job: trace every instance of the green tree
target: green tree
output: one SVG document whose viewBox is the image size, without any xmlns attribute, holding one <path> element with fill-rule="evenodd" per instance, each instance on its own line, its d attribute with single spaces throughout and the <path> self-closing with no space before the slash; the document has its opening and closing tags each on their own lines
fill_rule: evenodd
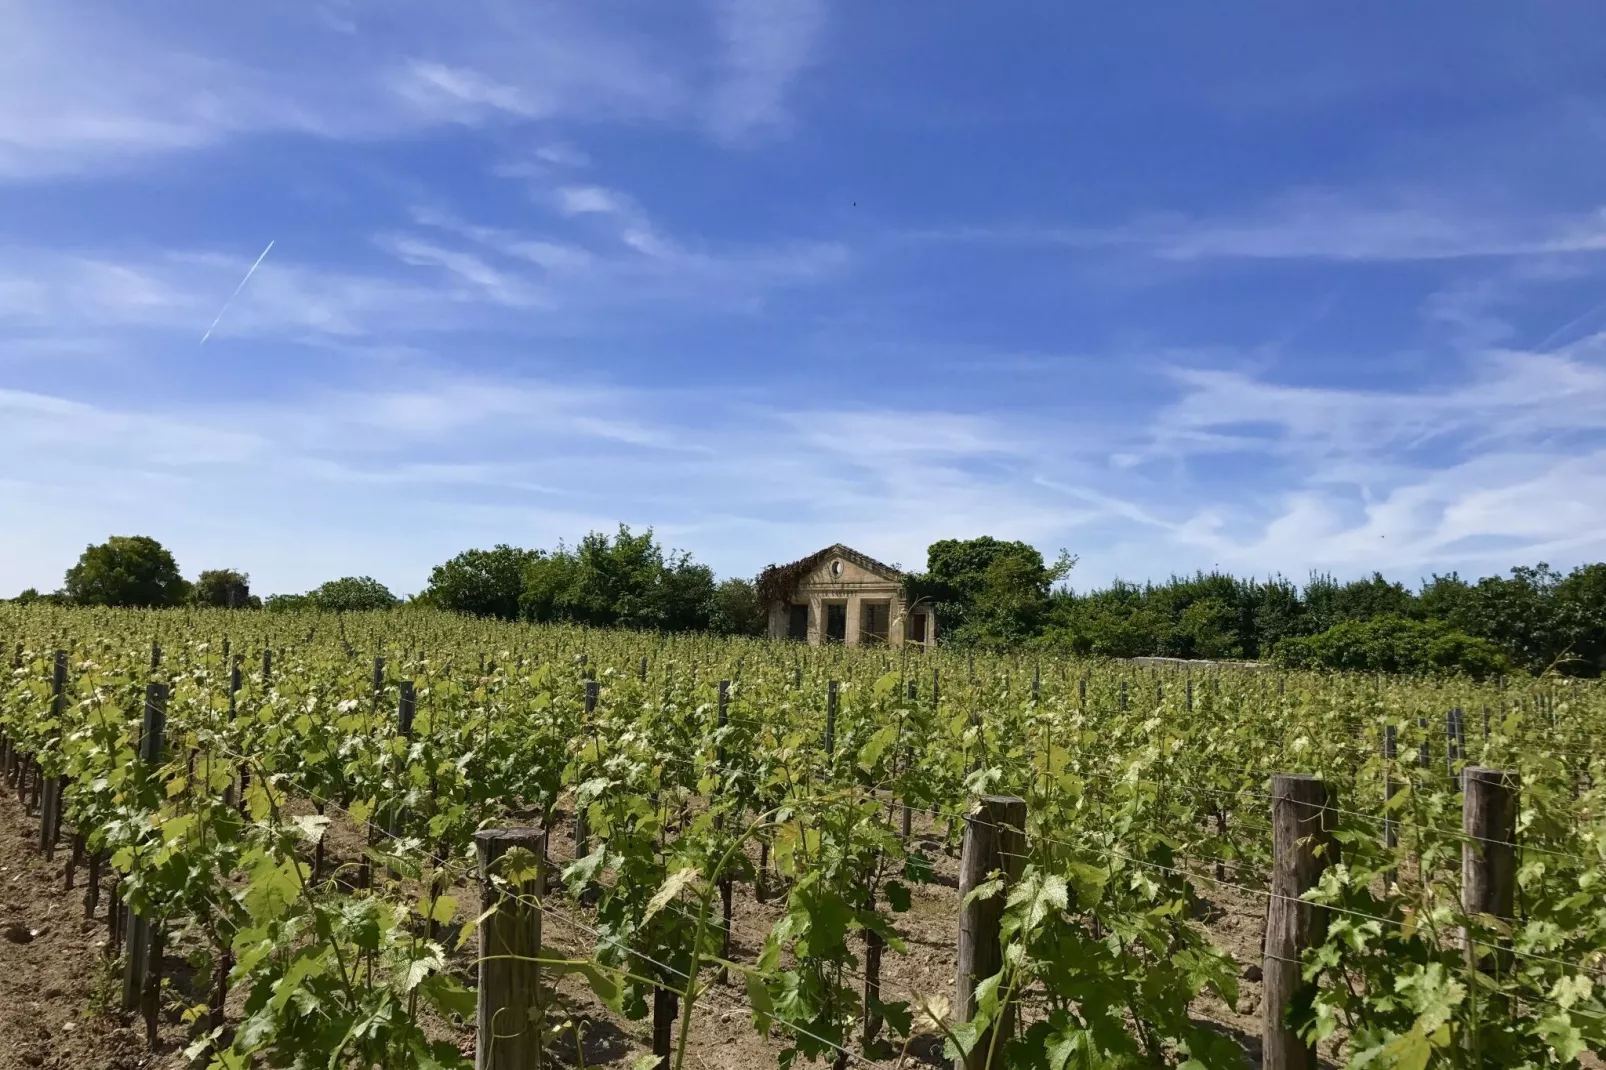
<svg viewBox="0 0 1606 1070">
<path fill-rule="evenodd" d="M 753 581 L 739 578 L 730 578 L 721 582 L 715 590 L 710 630 L 723 635 L 761 636 L 766 634 L 768 625 L 767 611 L 759 595 L 757 587 Z"/>
<path fill-rule="evenodd" d="M 267 597 L 264 603 L 264 610 L 271 613 L 298 612 L 306 612 L 315 611 L 319 608 L 310 594 L 275 594 Z"/>
<path fill-rule="evenodd" d="M 1569 665 L 1580 675 L 1597 676 L 1606 670 L 1606 563 L 1596 563 L 1578 567 L 1556 586 L 1553 594 L 1557 624 L 1574 659 Z"/>
<path fill-rule="evenodd" d="M 192 587 L 191 600 L 196 605 L 209 607 L 235 609 L 261 608 L 261 599 L 251 595 L 249 588 L 249 576 L 245 573 L 230 569 L 204 570 L 199 576 Z"/>
<path fill-rule="evenodd" d="M 1536 673 L 1569 656 L 1569 639 L 1557 613 L 1556 594 L 1563 577 L 1543 562 L 1535 567 L 1522 566 L 1512 569 L 1509 577 L 1490 576 L 1468 585 L 1455 574 L 1434 577 L 1424 587 L 1422 602 L 1428 616 L 1461 631 L 1493 642 L 1509 654 L 1516 663 Z"/>
<path fill-rule="evenodd" d="M 1303 601 L 1312 632 L 1323 631 L 1341 622 L 1351 620 L 1365 620 L 1383 616 L 1418 617 L 1422 613 L 1417 597 L 1402 584 L 1389 582 L 1377 571 L 1370 578 L 1342 584 L 1329 575 L 1313 575 L 1303 591 Z"/>
<path fill-rule="evenodd" d="M 1316 635 L 1286 639 L 1273 650 L 1273 658 L 1278 664 L 1292 668 L 1415 674 L 1463 673 L 1479 679 L 1509 671 L 1512 663 L 1494 643 L 1458 631 L 1441 620 L 1422 621 L 1392 615 L 1363 620 L 1346 620 Z"/>
<path fill-rule="evenodd" d="M 573 619 L 590 625 L 673 631 L 703 630 L 708 627 L 714 592 L 712 571 L 693 562 L 688 553 L 665 553 L 656 542 L 651 528 L 636 536 L 622 523 L 613 539 L 599 532 L 588 533 L 576 552 L 576 566 L 568 597 Z"/>
<path fill-rule="evenodd" d="M 1028 544 L 985 536 L 967 540 L 940 540 L 929 547 L 926 572 L 906 577 L 906 593 L 912 602 L 925 601 L 934 605 L 948 641 L 959 645 L 974 644 L 995 647 L 1021 642 L 1037 633 L 1047 615 L 1053 585 L 1070 572 L 1076 560 L 1063 551 L 1053 566 L 1046 565 L 1040 552 Z"/>
<path fill-rule="evenodd" d="M 370 576 L 342 578 L 324 583 L 307 595 L 313 608 L 329 612 L 352 612 L 388 609 L 398 605 L 399 601 L 384 585 Z"/>
<path fill-rule="evenodd" d="M 576 582 L 578 563 L 575 555 L 560 544 L 556 551 L 538 556 L 525 569 L 520 603 L 521 613 L 525 619 L 544 623 L 571 619 L 572 605 L 570 593 Z"/>
<path fill-rule="evenodd" d="M 521 597 L 527 570 L 544 556 L 540 550 L 527 550 L 499 543 L 491 550 L 469 549 L 433 569 L 423 600 L 441 609 L 478 616 L 514 620 L 520 615 Z"/>
<path fill-rule="evenodd" d="M 66 572 L 64 590 L 73 604 L 126 607 L 164 607 L 182 605 L 188 597 L 189 585 L 183 578 L 173 557 L 158 541 L 145 536 L 113 536 L 105 543 L 88 547 L 75 566 Z"/>
<path fill-rule="evenodd" d="M 526 566 L 521 607 L 526 618 L 539 621 L 569 621 L 600 627 L 612 626 L 663 631 L 687 631 L 708 629 L 715 606 L 715 587 L 711 570 L 694 562 L 688 553 L 665 553 L 655 540 L 651 528 L 638 535 L 622 524 L 614 537 L 593 531 L 572 551 L 562 547 Z"/>
</svg>

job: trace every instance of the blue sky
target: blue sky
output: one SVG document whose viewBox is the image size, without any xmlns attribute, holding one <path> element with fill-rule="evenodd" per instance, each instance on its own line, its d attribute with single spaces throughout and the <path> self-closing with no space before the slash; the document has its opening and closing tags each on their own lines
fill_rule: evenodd
<svg viewBox="0 0 1606 1070">
<path fill-rule="evenodd" d="M 915 567 L 932 539 L 991 534 L 1078 553 L 1077 586 L 1216 566 L 1248 574 L 1489 572 L 1543 559 L 1564 567 L 1606 555 L 1606 8 L 1592 3 L 1101 5 L 709 0 L 687 3 L 306 0 L 254 5 L 0 0 L 0 591 L 54 586 L 85 545 L 114 533 L 157 536 L 186 569 L 245 568 L 260 592 L 300 590 L 341 574 L 370 574 L 407 593 L 456 550 L 503 541 L 541 547 L 626 521 L 732 575 L 840 542 Z M 269 241 L 273 249 L 202 344 L 207 329 Z"/>
</svg>

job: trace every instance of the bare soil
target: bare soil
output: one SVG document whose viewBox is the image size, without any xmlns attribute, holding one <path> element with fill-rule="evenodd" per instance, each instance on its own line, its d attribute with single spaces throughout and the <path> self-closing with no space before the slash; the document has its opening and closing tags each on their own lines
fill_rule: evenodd
<svg viewBox="0 0 1606 1070">
<path fill-rule="evenodd" d="M 107 958 L 109 887 L 103 887 L 94 916 L 85 916 L 85 868 L 75 870 L 73 891 L 66 891 L 71 832 L 49 863 L 39 856 L 37 822 L 10 792 L 0 793 L 0 1069 L 127 1070 L 184 1066 L 191 1027 L 181 1020 L 181 1008 L 205 1000 L 205 979 L 191 976 L 181 943 L 166 949 L 164 1005 L 154 1047 L 147 1047 L 143 1019 L 119 1010 L 120 980 L 114 960 Z M 951 999 L 958 906 L 957 860 L 946 852 L 940 829 L 916 820 L 915 843 L 933 862 L 933 881 L 911 886 L 911 909 L 897 918 L 908 944 L 905 954 L 885 952 L 881 991 L 885 1000 Z M 755 1032 L 739 978 L 701 1001 L 693 1016 L 687 1066 L 712 1070 L 770 1070 L 782 1045 Z M 626 1068 L 651 1050 L 650 1023 L 621 1020 L 596 999 L 581 979 L 569 976 L 558 983 L 553 1014 L 576 1025 L 553 1051 L 559 1065 L 577 1065 L 576 1035 L 584 1048 L 584 1065 Z M 1244 964 L 1258 961 L 1262 903 L 1227 891 L 1210 901 L 1206 922 L 1217 940 Z M 1197 1002 L 1196 1016 L 1241 1041 L 1253 1064 L 1258 1065 L 1259 984 L 1245 980 L 1235 1008 L 1208 997 Z M 752 961 L 782 909 L 776 900 L 760 903 L 748 885 L 733 897 L 733 958 Z M 549 911 L 544 927 L 547 945 L 583 958 L 592 946 L 585 914 L 570 907 Z M 363 833 L 344 818 L 334 814 L 325 850 L 329 867 L 353 864 L 361 852 Z M 918 1036 L 904 1053 L 906 1067 L 942 1066 L 940 1038 Z M 473 1054 L 472 1023 L 427 1021 L 429 1031 Z M 550 837 L 554 873 L 572 857 L 572 829 L 560 819 Z M 472 983 L 473 941 L 452 956 L 451 968 Z M 477 900 L 478 889 L 462 884 L 452 890 L 467 911 Z M 896 1062 L 900 1051 L 883 1047 L 879 1058 Z M 239 992 L 229 1009 L 237 1021 Z"/>
</svg>

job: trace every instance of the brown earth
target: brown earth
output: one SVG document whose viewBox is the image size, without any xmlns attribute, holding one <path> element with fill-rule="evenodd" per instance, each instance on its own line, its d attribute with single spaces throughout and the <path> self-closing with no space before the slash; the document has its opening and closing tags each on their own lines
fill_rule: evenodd
<svg viewBox="0 0 1606 1070">
<path fill-rule="evenodd" d="M 164 969 L 167 985 L 156 1047 L 147 1051 L 142 1020 L 118 1012 L 119 979 L 107 957 L 107 891 L 92 919 L 84 917 L 84 868 L 76 870 L 76 890 L 64 891 L 70 851 L 64 843 L 50 863 L 38 856 L 36 819 L 25 815 L 13 792 L 0 793 L 0 1069 L 105 1070 L 184 1066 L 190 1027 L 181 1020 L 179 1009 L 205 999 L 203 979 L 189 977 L 182 946 L 169 947 Z M 911 909 L 897 918 L 907 941 L 907 954 L 885 953 L 882 982 L 884 999 L 952 998 L 958 901 L 956 859 L 946 853 L 938 829 L 916 822 L 916 841 L 934 862 L 934 881 L 912 887 Z M 740 980 L 713 990 L 695 1011 L 686 1065 L 713 1070 L 770 1070 L 782 1045 L 754 1031 Z M 596 1000 L 582 980 L 571 976 L 558 983 L 556 1014 L 574 1021 L 583 1036 L 586 1065 L 626 1069 L 650 1050 L 650 1023 L 621 1020 Z M 1263 901 L 1224 888 L 1210 897 L 1206 922 L 1216 940 L 1243 964 L 1258 961 Z M 1208 996 L 1195 1003 L 1195 1016 L 1240 1041 L 1254 1064 L 1258 1064 L 1259 984 L 1244 979 L 1236 1008 Z M 778 902 L 759 903 L 746 886 L 734 898 L 734 960 L 751 962 L 780 911 Z M 583 957 L 592 945 L 584 913 L 567 906 L 547 913 L 545 943 Z M 338 816 L 329 830 L 328 864 L 354 862 L 362 845 L 360 831 Z M 904 1055 L 904 1067 L 942 1065 L 939 1039 L 919 1036 Z M 472 1026 L 435 1020 L 425 1024 L 432 1034 L 455 1041 L 466 1054 L 473 1051 Z M 555 870 L 573 855 L 568 823 L 560 820 L 550 839 Z M 452 956 L 451 968 L 468 981 L 473 968 L 473 944 Z M 576 1065 L 572 1034 L 554 1052 L 560 1065 Z M 451 891 L 465 907 L 477 901 L 477 890 L 461 884 Z M 900 1053 L 891 1049 L 881 1054 L 891 1065 Z"/>
</svg>

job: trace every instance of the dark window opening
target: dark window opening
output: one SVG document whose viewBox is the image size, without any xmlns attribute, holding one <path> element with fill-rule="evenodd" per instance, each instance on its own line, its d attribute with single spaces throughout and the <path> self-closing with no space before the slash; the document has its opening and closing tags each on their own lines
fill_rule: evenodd
<svg viewBox="0 0 1606 1070">
<path fill-rule="evenodd" d="M 884 643 L 888 640 L 890 605 L 884 602 L 868 602 L 863 605 L 863 618 L 861 624 L 861 641 L 866 644 Z"/>
<path fill-rule="evenodd" d="M 800 641 L 806 641 L 808 636 L 808 626 L 809 608 L 807 604 L 794 604 L 789 607 L 789 618 L 787 635 L 789 639 Z"/>
<path fill-rule="evenodd" d="M 845 642 L 847 613 L 846 605 L 841 603 L 826 605 L 826 624 L 825 637 L 826 641 Z"/>
<path fill-rule="evenodd" d="M 923 613 L 911 614 L 910 621 L 909 639 L 913 642 L 925 644 L 927 638 L 927 615 Z"/>
</svg>

